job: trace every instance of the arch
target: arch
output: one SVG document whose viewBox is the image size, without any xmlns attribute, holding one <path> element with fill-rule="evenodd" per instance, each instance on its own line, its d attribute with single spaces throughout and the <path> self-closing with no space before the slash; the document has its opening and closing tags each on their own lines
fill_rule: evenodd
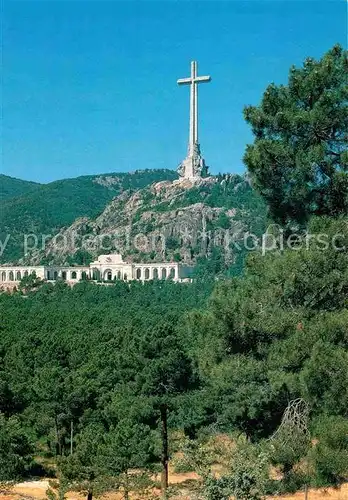
<svg viewBox="0 0 348 500">
<path fill-rule="evenodd" d="M 5 283 L 6 279 L 6 273 L 4 270 L 1 274 L 1 281 L 4 281 Z"/>
<path fill-rule="evenodd" d="M 87 275 L 86 271 L 82 271 L 81 274 L 81 280 L 85 280 L 87 279 Z"/>
<path fill-rule="evenodd" d="M 104 280 L 111 281 L 112 281 L 112 271 L 110 269 L 106 269 L 104 272 Z"/>
<path fill-rule="evenodd" d="M 144 279 L 147 280 L 150 278 L 150 270 L 149 268 L 145 268 L 144 275 Z"/>
<path fill-rule="evenodd" d="M 125 282 L 126 281 L 127 281 L 128 278 L 126 273 L 125 273 L 123 278 Z"/>
<path fill-rule="evenodd" d="M 76 271 L 72 271 L 71 274 L 71 279 L 77 279 L 77 275 Z"/>
<path fill-rule="evenodd" d="M 92 271 L 92 278 L 93 280 L 97 280 L 97 281 L 101 280 L 101 273 L 99 269 L 95 268 L 93 268 Z"/>
<path fill-rule="evenodd" d="M 14 273 L 15 272 L 11 271 L 9 273 L 9 281 L 14 281 Z"/>
<path fill-rule="evenodd" d="M 154 268 L 153 271 L 153 279 L 156 279 L 156 281 L 159 277 L 159 273 L 158 268 Z"/>
<path fill-rule="evenodd" d="M 55 271 L 53 273 L 53 279 L 56 280 L 58 279 L 58 273 L 59 272 Z"/>
<path fill-rule="evenodd" d="M 121 271 L 119 270 L 117 273 L 117 279 L 120 280 L 122 279 Z"/>
<path fill-rule="evenodd" d="M 137 268 L 136 271 L 136 279 L 141 279 L 142 275 L 142 270 L 141 268 Z"/>
<path fill-rule="evenodd" d="M 29 273 L 27 269 L 24 273 L 24 277 L 28 277 L 29 275 Z"/>
<path fill-rule="evenodd" d="M 51 273 L 48 269 L 46 273 L 47 280 L 51 280 Z"/>
<path fill-rule="evenodd" d="M 169 277 L 171 279 L 175 279 L 176 275 L 176 269 L 173 267 L 170 268 Z"/>
<path fill-rule="evenodd" d="M 21 280 L 21 273 L 22 272 L 18 271 L 16 273 L 16 280 L 19 281 Z"/>
<path fill-rule="evenodd" d="M 167 270 L 166 268 L 162 268 L 161 271 L 161 279 L 166 279 L 167 277 Z"/>
<path fill-rule="evenodd" d="M 67 272 L 66 271 L 62 271 L 62 279 L 65 280 L 67 279 Z"/>
</svg>

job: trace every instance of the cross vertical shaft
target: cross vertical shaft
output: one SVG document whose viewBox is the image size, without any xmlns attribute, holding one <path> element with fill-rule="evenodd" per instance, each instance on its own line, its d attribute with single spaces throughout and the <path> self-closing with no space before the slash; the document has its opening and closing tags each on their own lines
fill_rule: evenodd
<svg viewBox="0 0 348 500">
<path fill-rule="evenodd" d="M 197 101 L 196 96 L 197 86 L 195 82 L 196 72 L 196 62 L 192 60 L 191 65 L 191 76 L 190 99 L 190 121 L 189 142 L 189 146 L 188 150 L 190 155 L 193 151 L 193 147 L 196 141 L 197 137 L 196 131 L 197 117 Z"/>
<path fill-rule="evenodd" d="M 184 165 L 184 177 L 196 177 L 197 166 L 204 167 L 204 161 L 200 154 L 199 150 L 198 127 L 198 84 L 208 82 L 211 80 L 210 76 L 197 77 L 197 61 L 191 61 L 191 74 L 189 78 L 180 79 L 176 82 L 180 85 L 190 85 L 190 110 L 189 133 L 188 156 L 182 165 Z"/>
<path fill-rule="evenodd" d="M 197 75 L 197 62 L 194 62 L 194 82 L 195 80 L 194 86 L 193 84 L 195 94 L 194 103 L 194 143 L 198 143 L 198 85 L 196 81 Z"/>
<path fill-rule="evenodd" d="M 212 79 L 208 76 L 197 77 L 197 62 L 192 60 L 191 65 L 191 74 L 189 78 L 180 79 L 176 82 L 180 85 L 190 85 L 190 117 L 189 140 L 189 145 L 188 152 L 192 154 L 195 146 L 198 142 L 198 84 L 208 82 Z"/>
</svg>

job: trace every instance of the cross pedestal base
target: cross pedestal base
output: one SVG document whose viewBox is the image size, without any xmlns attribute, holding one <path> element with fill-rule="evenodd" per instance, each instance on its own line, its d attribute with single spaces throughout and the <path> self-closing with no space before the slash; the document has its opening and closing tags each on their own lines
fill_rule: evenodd
<svg viewBox="0 0 348 500">
<path fill-rule="evenodd" d="M 182 161 L 177 170 L 179 175 L 189 179 L 193 179 L 202 177 L 206 177 L 208 174 L 208 168 L 205 163 L 205 161 L 200 152 L 199 144 L 195 144 L 191 151 L 188 152 L 188 156 Z"/>
</svg>

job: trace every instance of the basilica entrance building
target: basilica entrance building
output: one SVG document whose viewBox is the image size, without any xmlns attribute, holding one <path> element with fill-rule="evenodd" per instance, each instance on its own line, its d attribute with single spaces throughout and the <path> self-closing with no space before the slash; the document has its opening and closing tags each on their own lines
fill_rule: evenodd
<svg viewBox="0 0 348 500">
<path fill-rule="evenodd" d="M 51 265 L 37 266 L 0 266 L 0 285 L 19 283 L 25 276 L 34 275 L 44 281 L 53 281 L 62 280 L 72 282 L 77 282 L 81 280 L 90 280 L 106 282 L 118 280 L 128 281 L 132 280 L 145 281 L 160 279 L 170 279 L 177 282 L 187 281 L 192 271 L 192 268 L 176 262 L 144 263 L 135 263 L 125 262 L 120 254 L 112 254 L 108 255 L 100 255 L 97 260 L 93 262 L 88 266 L 55 266 Z"/>
</svg>

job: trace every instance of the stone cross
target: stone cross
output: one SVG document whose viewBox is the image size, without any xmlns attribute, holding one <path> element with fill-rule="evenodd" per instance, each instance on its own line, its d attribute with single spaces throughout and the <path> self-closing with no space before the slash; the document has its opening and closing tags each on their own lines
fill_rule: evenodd
<svg viewBox="0 0 348 500">
<path fill-rule="evenodd" d="M 194 145 L 198 143 L 198 84 L 208 82 L 211 80 L 211 76 L 205 76 L 197 77 L 197 62 L 192 60 L 191 65 L 191 76 L 187 78 L 180 79 L 176 82 L 180 85 L 191 85 L 190 92 L 190 121 L 189 144 L 189 154 L 194 152 Z"/>
<path fill-rule="evenodd" d="M 197 76 L 197 61 L 191 61 L 191 77 L 180 79 L 176 82 L 180 85 L 190 85 L 190 117 L 189 138 L 188 155 L 179 168 L 179 173 L 185 177 L 195 177 L 200 176 L 199 168 L 197 168 L 198 164 L 202 167 L 204 167 L 204 161 L 200 154 L 198 138 L 198 84 L 211 81 L 211 76 Z"/>
</svg>

